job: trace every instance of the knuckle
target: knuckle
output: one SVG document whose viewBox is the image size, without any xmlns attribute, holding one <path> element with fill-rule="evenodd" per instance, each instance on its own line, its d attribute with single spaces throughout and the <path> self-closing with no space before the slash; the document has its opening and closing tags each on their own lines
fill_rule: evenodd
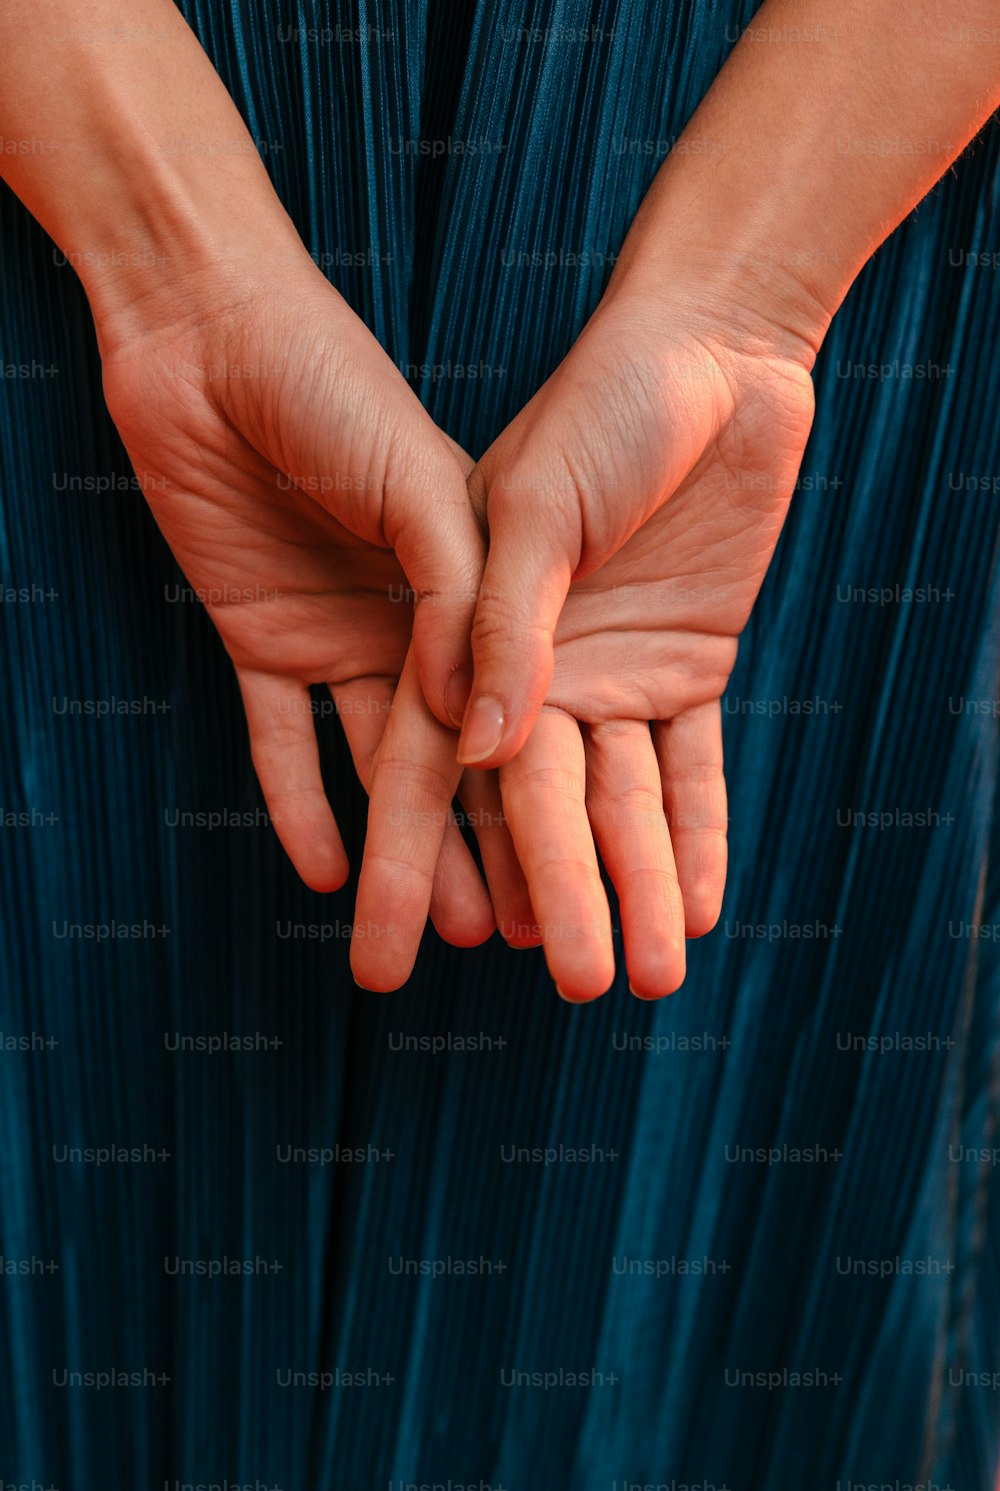
<svg viewBox="0 0 1000 1491">
<path fill-rule="evenodd" d="M 406 794 L 406 796 L 450 802 L 454 792 L 453 785 L 444 771 L 427 763 L 395 755 L 380 756 L 376 755 L 372 769 L 372 789 L 389 790 Z"/>
<path fill-rule="evenodd" d="M 599 811 L 606 806 L 615 813 L 617 821 L 629 822 L 633 821 L 638 824 L 654 823 L 663 818 L 663 805 L 661 793 L 645 786 L 633 785 L 602 791 L 598 790 L 588 795 L 589 805 Z"/>
<path fill-rule="evenodd" d="M 576 803 L 583 803 L 585 794 L 585 786 L 582 777 L 571 769 L 541 765 L 524 765 L 518 756 L 510 764 L 502 769 L 504 784 L 515 789 L 530 789 L 567 798 Z"/>
<path fill-rule="evenodd" d="M 485 654 L 491 651 L 500 651 L 509 646 L 518 634 L 518 627 L 507 612 L 503 609 L 499 595 L 494 592 L 482 596 L 471 625 L 471 638 L 474 655 Z"/>
<path fill-rule="evenodd" d="M 553 643 L 552 629 L 540 623 L 513 616 L 505 607 L 503 593 L 492 586 L 488 589 L 484 588 L 471 627 L 471 637 L 474 655 L 505 651 L 515 646 L 530 647 Z"/>
<path fill-rule="evenodd" d="M 722 762 L 706 759 L 687 763 L 670 771 L 671 784 L 683 786 L 693 786 L 715 788 L 724 787 Z"/>
<path fill-rule="evenodd" d="M 399 854 L 377 851 L 368 856 L 369 873 L 375 873 L 383 884 L 392 888 L 391 900 L 393 919 L 399 925 L 421 920 L 426 913 L 427 888 L 433 885 L 434 873 L 418 859 Z"/>
</svg>

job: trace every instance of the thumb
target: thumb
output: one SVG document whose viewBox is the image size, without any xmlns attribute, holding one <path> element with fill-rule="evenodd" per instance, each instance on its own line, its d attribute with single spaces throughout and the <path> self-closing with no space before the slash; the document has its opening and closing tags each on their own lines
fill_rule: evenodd
<svg viewBox="0 0 1000 1491">
<path fill-rule="evenodd" d="M 528 488 L 502 476 L 489 487 L 485 502 L 489 533 L 489 550 L 472 626 L 473 675 L 458 748 L 458 760 L 487 770 L 508 762 L 523 746 L 549 691 L 554 669 L 553 637 L 580 552 L 580 516 L 571 517 L 537 479 Z M 473 507 L 481 501 L 482 475 L 479 467 L 470 480 Z"/>
<path fill-rule="evenodd" d="M 440 723 L 458 729 L 467 695 L 472 658 L 470 632 L 485 559 L 485 543 L 470 506 L 465 476 L 472 462 L 456 444 L 442 435 L 420 475 L 409 480 L 403 501 L 386 503 L 383 529 L 405 573 L 414 603 L 412 645 L 415 665 L 427 705 Z"/>
</svg>

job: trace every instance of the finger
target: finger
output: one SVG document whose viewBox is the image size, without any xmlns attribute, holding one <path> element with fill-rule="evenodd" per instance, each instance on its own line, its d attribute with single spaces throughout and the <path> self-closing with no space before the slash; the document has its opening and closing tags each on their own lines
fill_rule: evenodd
<svg viewBox="0 0 1000 1491">
<path fill-rule="evenodd" d="M 398 988 L 409 977 L 424 929 L 435 885 L 435 875 L 453 797 L 461 771 L 455 759 L 455 733 L 432 717 L 423 696 L 411 647 L 394 697 L 391 714 L 372 766 L 367 833 L 357 898 L 356 917 L 372 936 L 352 943 L 351 962 L 356 981 L 365 988 L 383 991 Z"/>
<path fill-rule="evenodd" d="M 574 524 L 544 490 L 544 482 L 528 489 L 515 484 L 515 475 L 503 472 L 490 484 L 487 501 L 489 549 L 472 627 L 474 674 L 459 745 L 459 759 L 465 764 L 489 768 L 510 761 L 527 740 L 550 687 L 554 668 L 553 637 L 579 554 L 578 517 Z M 474 472 L 470 485 L 474 493 L 478 478 Z"/>
<path fill-rule="evenodd" d="M 349 866 L 341 838 L 323 786 L 311 699 L 306 686 L 244 668 L 237 672 L 249 729 L 253 763 L 278 837 L 301 878 L 311 889 L 327 893 L 340 887 L 347 878 Z"/>
<path fill-rule="evenodd" d="M 496 920 L 490 894 L 456 823 L 453 813 L 450 809 L 434 874 L 429 914 L 431 921 L 441 939 L 457 947 L 471 948 L 487 941 L 496 929 Z M 455 752 L 453 736 L 451 750 Z"/>
<path fill-rule="evenodd" d="M 328 685 L 352 758 L 358 778 L 365 791 L 369 793 L 373 759 L 386 728 L 390 716 L 397 680 L 393 678 L 372 676 L 347 683 Z"/>
<path fill-rule="evenodd" d="M 585 754 L 578 724 L 558 710 L 542 710 L 527 743 L 513 761 L 501 769 L 501 787 L 505 814 L 528 885 L 532 905 L 543 936 L 547 964 L 561 996 L 573 1000 L 593 999 L 607 990 L 615 974 L 609 908 L 599 871 L 595 848 L 585 806 Z"/>
<path fill-rule="evenodd" d="M 670 830 L 684 905 L 687 938 L 697 938 L 712 930 L 719 918 L 725 886 L 728 854 L 727 837 L 728 820 L 726 788 L 723 771 L 721 704 L 718 699 L 687 711 L 668 722 L 657 722 L 652 729 L 660 769 L 664 806 Z"/>
<path fill-rule="evenodd" d="M 541 944 L 541 931 L 535 919 L 526 881 L 504 816 L 497 774 L 468 769 L 463 773 L 458 794 L 466 822 L 475 831 L 497 926 L 504 940 L 513 948 L 522 949 Z"/>
<path fill-rule="evenodd" d="M 459 728 L 468 688 L 462 681 L 471 669 L 471 628 L 485 556 L 484 538 L 472 513 L 462 467 L 443 439 L 425 444 L 426 458 L 421 469 L 408 471 L 406 485 L 386 490 L 383 527 L 416 597 L 412 641 L 417 671 L 428 706 L 440 723 Z"/>
<path fill-rule="evenodd" d="M 432 923 L 443 940 L 461 947 L 476 946 L 486 940 L 496 928 L 492 905 L 473 858 L 464 842 L 453 817 L 449 814 L 436 867 L 429 910 Z M 388 723 L 396 684 L 393 679 L 371 678 L 330 687 L 360 781 L 366 792 L 370 790 L 373 760 Z M 355 935 L 368 935 L 371 930 L 355 916 Z"/>
<path fill-rule="evenodd" d="M 630 989 L 641 998 L 652 999 L 675 992 L 685 976 L 684 909 L 661 794 L 660 772 L 648 723 L 637 721 L 620 721 L 591 727 L 586 737 L 587 807 L 601 856 L 619 897 Z"/>
</svg>

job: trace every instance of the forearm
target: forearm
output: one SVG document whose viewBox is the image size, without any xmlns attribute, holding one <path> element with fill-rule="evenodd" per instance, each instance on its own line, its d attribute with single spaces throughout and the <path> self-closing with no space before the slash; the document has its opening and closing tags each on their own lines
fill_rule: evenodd
<svg viewBox="0 0 1000 1491">
<path fill-rule="evenodd" d="M 616 272 L 616 281 L 635 276 L 651 285 L 694 263 L 703 283 L 775 300 L 775 312 L 815 347 L 865 260 L 945 171 L 1000 103 L 1000 10 L 982 0 L 920 0 L 900 5 L 881 0 L 766 0 L 688 125 L 676 149 L 661 168 L 627 238 Z"/>
<path fill-rule="evenodd" d="M 302 247 L 273 190 L 255 145 L 226 89 L 172 0 L 45 0 L 7 0 L 0 12 L 0 168 L 6 180 L 78 269 L 99 322 L 127 318 L 131 308 L 157 296 L 165 283 L 175 292 L 210 266 L 239 256 L 242 242 L 271 241 L 291 253 Z"/>
</svg>

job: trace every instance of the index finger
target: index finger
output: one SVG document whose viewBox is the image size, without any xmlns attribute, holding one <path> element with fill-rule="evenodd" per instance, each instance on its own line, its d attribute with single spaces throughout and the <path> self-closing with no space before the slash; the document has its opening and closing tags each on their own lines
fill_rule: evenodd
<svg viewBox="0 0 1000 1491">
<path fill-rule="evenodd" d="M 456 760 L 456 734 L 438 722 L 425 702 L 411 646 L 394 698 L 388 724 L 373 761 L 367 831 L 356 904 L 356 922 L 365 928 L 365 938 L 352 941 L 351 966 L 357 983 L 370 990 L 387 991 L 400 987 L 410 975 L 428 918 L 438 860 L 462 768 Z"/>
</svg>

